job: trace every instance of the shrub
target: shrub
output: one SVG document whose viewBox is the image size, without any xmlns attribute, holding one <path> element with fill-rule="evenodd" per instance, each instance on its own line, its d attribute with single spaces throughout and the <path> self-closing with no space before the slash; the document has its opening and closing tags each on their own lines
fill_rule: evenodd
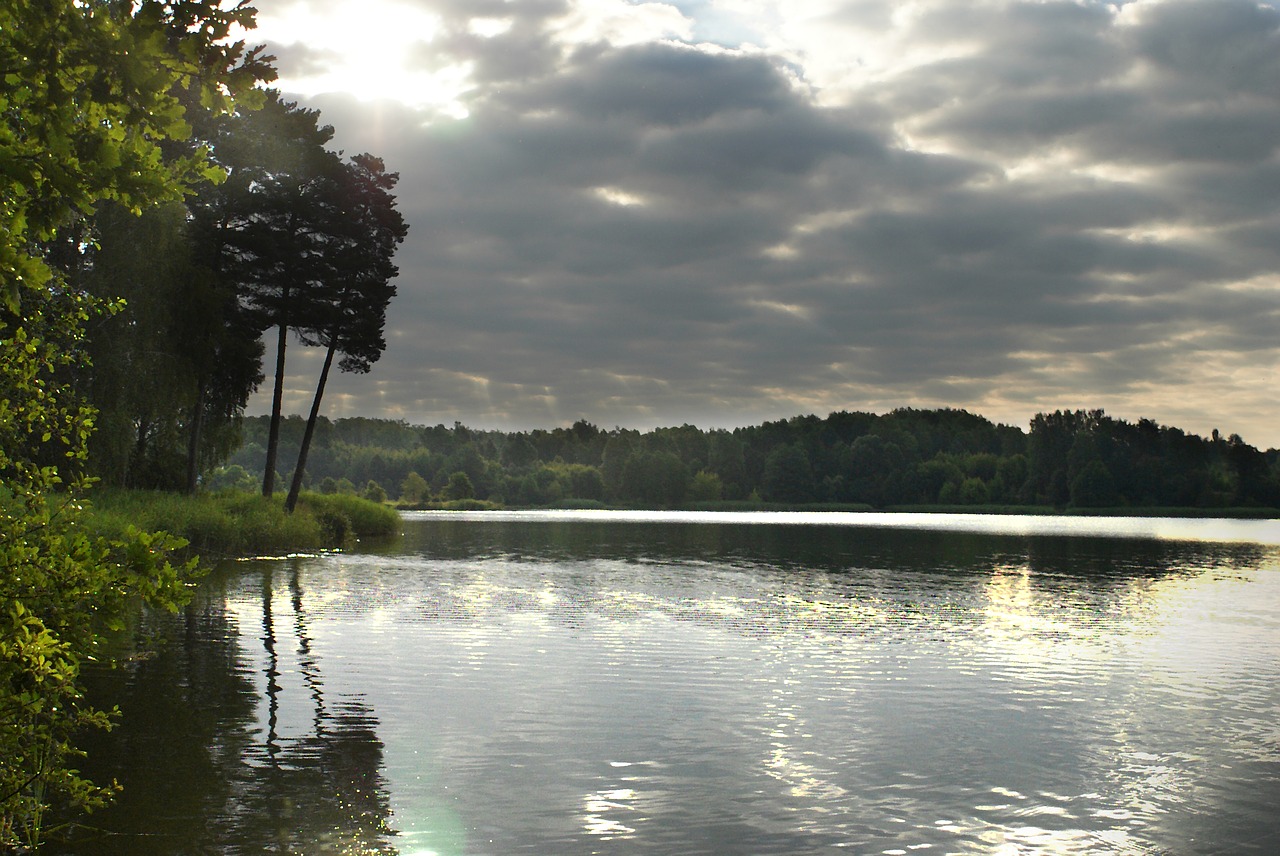
<svg viewBox="0 0 1280 856">
<path fill-rule="evenodd" d="M 299 509 L 308 509 L 314 514 L 340 516 L 347 521 L 350 533 L 358 538 L 373 537 L 383 537 L 396 534 L 399 530 L 399 516 L 394 509 L 362 498 L 345 494 L 324 495 L 305 493 L 300 498 Z"/>
<path fill-rule="evenodd" d="M 959 501 L 966 505 L 983 505 L 989 501 L 989 491 L 985 483 L 978 477 L 964 479 L 959 489 Z"/>
<path fill-rule="evenodd" d="M 402 482 L 400 486 L 400 499 L 406 502 L 415 503 L 422 502 L 430 497 L 430 487 L 424 478 L 415 471 L 411 471 Z"/>
<path fill-rule="evenodd" d="M 375 503 L 385 503 L 387 500 L 387 495 L 385 489 L 374 480 L 369 480 L 361 496 L 366 500 Z"/>
<path fill-rule="evenodd" d="M 443 496 L 448 500 L 461 500 L 474 498 L 475 493 L 472 481 L 466 473 L 458 471 L 451 474 Z"/>
<path fill-rule="evenodd" d="M 446 510 L 461 511 L 484 510 L 493 510 L 501 507 L 492 501 L 468 498 L 466 499 L 450 500 L 442 504 L 442 508 Z"/>
<path fill-rule="evenodd" d="M 216 469 L 207 479 L 204 486 L 208 490 L 215 491 L 228 490 L 253 491 L 257 484 L 257 479 L 238 463 Z"/>
<path fill-rule="evenodd" d="M 723 486 L 721 478 L 718 474 L 701 469 L 693 478 L 688 491 L 687 498 L 692 502 L 711 502 L 720 500 L 723 496 Z"/>
<path fill-rule="evenodd" d="M 268 498 L 244 492 L 226 492 L 193 496 L 141 491 L 104 491 L 97 493 L 85 523 L 93 532 L 108 537 L 119 537 L 130 525 L 169 533 L 189 541 L 189 552 L 210 557 L 276 554 L 344 545 L 351 538 L 387 536 L 398 532 L 398 514 L 392 509 L 351 495 L 304 493 L 294 514 L 286 513 L 280 498 Z"/>
</svg>

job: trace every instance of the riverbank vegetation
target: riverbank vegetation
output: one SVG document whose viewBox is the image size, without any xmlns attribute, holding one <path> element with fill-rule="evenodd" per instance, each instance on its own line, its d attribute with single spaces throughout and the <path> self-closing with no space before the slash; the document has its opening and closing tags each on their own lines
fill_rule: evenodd
<svg viewBox="0 0 1280 856">
<path fill-rule="evenodd" d="M 357 541 L 388 538 L 399 532 L 399 516 L 393 508 L 355 496 L 302 493 L 292 514 L 287 511 L 283 499 L 232 491 L 184 495 L 172 492 L 103 490 L 93 492 L 84 514 L 84 528 L 102 538 L 117 538 L 131 526 L 148 531 L 165 532 L 188 543 L 182 552 L 200 557 L 204 563 L 222 557 L 247 557 L 349 547 Z"/>
<path fill-rule="evenodd" d="M 690 425 L 643 432 L 620 428 L 605 431 L 583 420 L 567 428 L 518 432 L 482 431 L 462 426 L 416 426 L 400 421 L 357 418 L 318 422 L 304 481 L 316 493 L 357 494 L 410 507 L 434 507 L 465 501 L 517 507 L 779 508 L 786 507 L 898 510 L 963 510 L 1097 513 L 1104 510 L 1150 513 L 1273 515 L 1280 506 L 1280 451 L 1256 449 L 1237 435 L 1202 437 L 1145 419 L 1133 424 L 1098 411 L 1062 411 L 1036 415 L 1027 431 L 960 410 L 901 409 L 882 415 L 859 412 L 800 417 L 730 430 L 702 430 Z M 213 486 L 249 488 L 264 458 L 267 423 L 262 416 L 244 421 L 244 444 L 209 479 Z M 297 417 L 284 420 L 280 443 L 285 451 L 299 442 L 305 424 Z"/>
<path fill-rule="evenodd" d="M 54 804 L 86 811 L 103 804 L 115 790 L 86 780 L 77 770 L 77 734 L 87 727 L 106 727 L 110 717 L 82 700 L 80 665 L 105 656 L 105 638 L 125 625 L 140 601 L 175 610 L 186 598 L 191 565 L 170 562 L 172 540 L 127 527 L 115 538 L 93 538 L 81 525 L 78 496 L 86 486 L 87 446 L 96 416 L 72 388 L 85 365 L 85 325 L 120 308 L 115 298 L 101 299 L 73 284 L 93 240 L 82 226 L 100 205 L 138 211 L 180 200 L 186 191 L 219 175 L 205 148 L 190 142 L 189 106 L 212 118 L 233 113 L 238 97 L 247 108 L 265 71 L 257 54 L 226 38 L 237 26 L 252 26 L 252 9 L 205 3 L 102 4 L 58 1 L 0 5 L 0 62 L 7 72 L 0 81 L 0 154 L 5 165 L 0 196 L 0 851 L 36 851 L 47 833 L 46 817 Z"/>
<path fill-rule="evenodd" d="M 396 269 L 391 259 L 407 228 L 393 205 L 396 175 L 369 153 L 345 157 L 327 147 L 334 130 L 263 86 L 276 77 L 270 58 L 235 37 L 253 28 L 256 11 L 246 2 L 52 0 L 0 4 L 0 261 L 0 852 L 38 850 L 52 805 L 88 812 L 115 793 L 83 778 L 75 767 L 77 734 L 111 719 L 82 700 L 79 669 L 89 660 L 110 661 L 108 641 L 143 604 L 176 610 L 186 602 L 196 570 L 191 547 L 237 552 L 339 543 L 395 513 L 347 498 L 288 498 L 291 518 L 269 501 L 204 496 L 184 503 L 105 493 L 95 512 L 90 484 L 197 491 L 203 473 L 219 464 L 239 443 L 239 421 L 248 397 L 262 381 L 263 335 L 275 332 L 279 373 L 287 337 L 325 350 L 312 412 L 317 414 L 330 368 L 366 372 L 384 349 L 383 325 Z M 168 531 L 191 539 L 186 548 Z"/>
</svg>

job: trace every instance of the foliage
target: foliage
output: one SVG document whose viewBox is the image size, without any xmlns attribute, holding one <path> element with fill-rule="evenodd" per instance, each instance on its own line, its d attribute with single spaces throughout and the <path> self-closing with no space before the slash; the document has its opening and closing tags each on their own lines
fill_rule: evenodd
<svg viewBox="0 0 1280 856">
<path fill-rule="evenodd" d="M 1280 507 L 1280 451 L 1261 452 L 1237 437 L 1201 438 L 1145 420 L 1135 425 L 1094 412 L 1040 414 L 1028 433 L 960 411 L 900 410 L 881 415 L 834 413 L 825 418 L 805 417 L 737 429 L 702 432 L 689 425 L 643 433 L 619 428 L 606 432 L 581 421 L 572 427 L 524 432 L 479 431 L 459 425 L 414 426 L 401 421 L 366 419 L 319 420 L 308 472 L 321 482 L 362 484 L 371 479 L 399 491 L 398 499 L 417 505 L 430 499 L 409 476 L 415 474 L 438 496 L 454 472 L 465 472 L 478 499 L 521 506 L 580 505 L 590 503 L 660 506 L 715 502 L 728 509 L 756 494 L 774 503 L 846 508 L 889 507 L 1079 508 L 1210 507 Z M 246 443 L 233 459 L 247 468 L 261 467 L 265 417 L 246 419 Z M 283 420 L 282 451 L 296 448 L 305 423 L 296 417 Z M 1099 460 L 1111 481 L 1100 480 Z"/>
<path fill-rule="evenodd" d="M 813 474 L 809 458 L 804 449 L 794 444 L 784 444 L 771 451 L 766 459 L 762 481 L 762 496 L 767 501 L 785 503 L 806 503 L 816 500 Z"/>
<path fill-rule="evenodd" d="M 467 474 L 459 471 L 451 474 L 448 482 L 442 494 L 446 500 L 459 500 L 475 498 L 475 491 L 471 481 Z"/>
<path fill-rule="evenodd" d="M 368 154 L 359 154 L 339 166 L 321 198 L 329 203 L 328 218 L 315 231 L 322 243 L 320 252 L 312 254 L 326 260 L 325 271 L 306 297 L 308 324 L 299 330 L 303 344 L 323 346 L 326 352 L 285 507 L 291 512 L 296 505 L 305 474 L 305 467 L 327 380 L 335 355 L 340 354 L 339 368 L 345 372 L 367 373 L 386 347 L 383 332 L 388 304 L 397 290 L 391 282 L 399 271 L 392 261 L 397 247 L 405 238 L 408 228 L 396 207 L 392 192 L 399 175 L 386 173 L 382 160 Z"/>
<path fill-rule="evenodd" d="M 86 725 L 106 726 L 108 717 L 87 707 L 79 695 L 79 666 L 103 654 L 106 635 L 120 630 L 137 599 L 173 609 L 185 599 L 191 566 L 175 569 L 166 557 L 179 541 L 125 527 L 116 539 L 93 538 L 78 526 L 80 497 L 88 483 L 83 471 L 95 413 L 77 402 L 65 378 L 84 369 L 83 328 L 106 307 L 79 289 L 67 288 L 58 271 L 74 266 L 83 244 L 79 222 L 108 200 L 136 213 L 161 201 L 178 201 L 192 183 L 221 176 L 202 147 L 185 145 L 190 132 L 184 105 L 193 100 L 212 112 L 228 112 L 264 72 L 260 56 L 227 38 L 234 26 L 252 27 L 253 9 L 209 0 L 142 0 L 128 4 L 96 0 L 11 0 L 0 7 L 0 339 L 0 848 L 37 848 L 45 834 L 45 811 L 56 802 L 89 811 L 112 792 L 87 781 L 74 770 L 74 734 Z"/>
<path fill-rule="evenodd" d="M 181 199 L 185 188 L 202 179 L 217 179 L 222 173 L 208 162 L 206 149 L 196 148 L 176 155 L 163 149 L 166 140 L 184 140 L 191 134 L 182 97 L 189 92 L 208 110 L 231 111 L 237 98 L 247 98 L 265 70 L 257 52 L 227 38 L 234 26 L 252 26 L 254 10 L 243 2 L 227 8 L 214 0 L 147 0 L 133 4 L 63 0 L 14 0 L 0 7 L 0 105 L 6 120 L 0 126 L 0 226 L 0 296 L 11 311 L 17 311 L 23 289 L 48 285 L 53 274 L 33 244 L 49 241 L 76 215 L 88 215 L 99 202 L 113 200 L 136 212 L 157 201 Z"/>
<path fill-rule="evenodd" d="M 374 503 L 385 503 L 388 498 L 385 489 L 374 480 L 369 480 L 364 490 L 361 495 L 366 501 Z"/>
<path fill-rule="evenodd" d="M 116 205 L 101 206 L 92 221 L 97 243 L 83 269 L 72 273 L 73 284 L 105 299 L 125 298 L 123 310 L 92 325 L 87 343 L 93 366 L 78 375 L 78 385 L 99 411 L 98 428 L 90 446 L 93 470 L 105 483 L 117 486 L 190 490 L 192 480 L 239 445 L 238 418 L 260 380 L 262 351 L 257 329 L 247 323 L 233 292 L 210 271 L 195 262 L 185 206 L 171 202 L 135 216 Z"/>
<path fill-rule="evenodd" d="M 77 775 L 72 767 L 75 732 L 88 725 L 106 726 L 108 718 L 82 704 L 77 680 L 81 663 L 97 657 L 106 635 L 121 629 L 130 607 L 137 597 L 173 609 L 187 597 L 184 582 L 194 568 L 174 569 L 165 556 L 181 542 L 164 535 L 149 535 L 128 524 L 112 539 L 94 538 L 76 526 L 81 495 L 87 484 L 81 474 L 93 421 L 93 412 L 77 404 L 57 375 L 80 360 L 81 327 L 94 305 L 83 295 L 23 294 L 24 317 L 0 312 L 0 517 L 0 845 L 34 848 L 42 837 L 45 808 L 56 801 L 86 810 L 100 806 L 111 788 L 97 788 Z"/>
<path fill-rule="evenodd" d="M 1119 503 L 1111 473 L 1100 459 L 1096 458 L 1088 461 L 1071 482 L 1070 491 L 1071 506 L 1082 508 L 1100 508 L 1113 506 Z"/>
<path fill-rule="evenodd" d="M 430 497 L 430 485 L 416 472 L 411 470 L 400 485 L 400 499 L 410 503 L 419 503 Z"/>
<path fill-rule="evenodd" d="M 473 499 L 448 500 L 439 506 L 445 510 L 458 511 L 473 511 L 494 510 L 502 507 L 488 501 Z"/>
<path fill-rule="evenodd" d="M 287 514 L 280 498 L 265 498 L 252 492 L 232 491 L 188 495 L 151 491 L 102 490 L 96 493 L 85 522 L 86 529 L 104 537 L 116 537 L 131 524 L 172 533 L 190 544 L 189 549 L 205 558 L 270 555 L 343 546 L 349 538 L 381 537 L 398 532 L 398 517 L 393 509 L 350 495 L 302 494 L 296 514 Z"/>
<path fill-rule="evenodd" d="M 220 467 L 212 472 L 205 483 L 206 489 L 213 491 L 236 490 L 246 491 L 254 489 L 255 483 L 254 476 L 241 466 L 233 465 Z"/>
<path fill-rule="evenodd" d="M 188 200 L 154 207 L 137 216 L 118 203 L 101 204 L 74 229 L 64 228 L 48 255 L 58 263 L 70 287 L 121 302 L 122 311 L 95 323 L 89 343 L 94 368 L 79 372 L 76 385 L 101 411 L 91 457 L 95 473 L 112 486 L 198 490 L 202 475 L 216 468 L 239 442 L 239 422 L 250 395 L 262 381 L 263 329 L 276 329 L 275 413 L 278 418 L 288 336 L 327 350 L 312 409 L 317 415 L 334 358 L 342 371 L 367 372 L 385 348 L 383 328 L 397 270 L 391 258 L 408 230 L 390 194 L 398 179 L 377 157 L 362 153 L 346 159 L 326 148 L 334 129 L 320 124 L 318 115 L 267 92 L 258 109 L 219 115 L 185 98 L 194 133 L 178 153 L 203 142 L 216 162 L 210 173 L 226 181 L 202 180 Z M 292 509 L 303 486 L 308 443 L 304 438 L 286 506 Z M 262 468 L 265 495 L 273 491 L 277 468 L 273 453 Z M 266 444 L 275 453 L 275 434 Z"/>
<path fill-rule="evenodd" d="M 648 507 L 678 507 L 684 500 L 690 478 L 687 466 L 674 451 L 644 451 L 629 458 L 623 468 L 622 479 L 622 491 L 627 497 L 631 497 Z"/>
<path fill-rule="evenodd" d="M 697 471 L 690 484 L 687 497 L 692 502 L 713 502 L 721 500 L 724 494 L 723 481 L 717 473 L 704 470 Z"/>
<path fill-rule="evenodd" d="M 357 538 L 374 538 L 391 536 L 399 533 L 399 515 L 381 502 L 374 502 L 357 496 L 344 494 L 321 495 L 312 493 L 303 493 L 298 507 L 299 511 L 321 510 L 342 515 L 349 523 L 349 531 Z"/>
<path fill-rule="evenodd" d="M 335 479 L 331 477 L 326 477 L 321 481 L 318 492 L 324 495 L 342 494 L 355 496 L 358 492 L 356 486 L 349 480 L 345 478 Z"/>
</svg>

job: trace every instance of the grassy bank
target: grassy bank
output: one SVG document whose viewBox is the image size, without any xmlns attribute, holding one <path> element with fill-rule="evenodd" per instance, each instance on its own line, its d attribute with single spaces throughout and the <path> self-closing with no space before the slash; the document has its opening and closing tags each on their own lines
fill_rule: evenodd
<svg viewBox="0 0 1280 856">
<path fill-rule="evenodd" d="M 103 490 L 92 491 L 84 523 L 97 534 L 111 536 L 131 525 L 143 530 L 165 531 L 188 540 L 190 552 L 208 558 L 272 555 L 347 546 L 359 539 L 387 537 L 399 532 L 399 518 L 394 509 L 353 496 L 339 495 L 303 494 L 293 515 L 285 513 L 282 497 L 268 498 L 243 492 L 222 492 L 187 496 L 163 492 Z"/>
</svg>

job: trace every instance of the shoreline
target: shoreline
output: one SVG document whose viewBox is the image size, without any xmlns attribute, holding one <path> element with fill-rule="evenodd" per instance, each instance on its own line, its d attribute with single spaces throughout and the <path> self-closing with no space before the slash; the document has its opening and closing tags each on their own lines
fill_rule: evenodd
<svg viewBox="0 0 1280 856">
<path fill-rule="evenodd" d="M 1280 520 L 1280 508 L 1236 507 L 1217 508 L 1148 506 L 1101 508 L 1058 508 L 1051 506 L 998 505 L 892 505 L 879 508 L 867 505 L 827 503 L 794 504 L 734 501 L 690 503 L 670 508 L 568 500 L 550 505 L 519 505 L 470 500 L 471 501 L 396 504 L 392 507 L 399 511 L 451 511 L 474 512 L 499 511 L 623 511 L 638 512 L 659 511 L 692 512 L 833 512 L 855 514 L 959 514 L 973 515 L 1064 517 L 1208 519 L 1251 520 Z"/>
</svg>

